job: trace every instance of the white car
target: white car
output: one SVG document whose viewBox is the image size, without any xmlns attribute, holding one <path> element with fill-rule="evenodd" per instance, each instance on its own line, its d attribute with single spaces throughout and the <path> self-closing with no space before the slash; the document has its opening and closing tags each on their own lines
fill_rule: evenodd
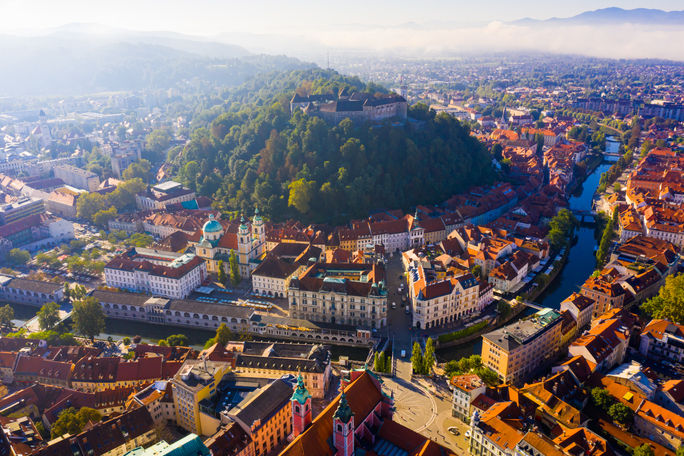
<svg viewBox="0 0 684 456">
<path fill-rule="evenodd" d="M 392 309 L 396 309 L 396 302 L 392 302 L 391 307 Z"/>
<path fill-rule="evenodd" d="M 468 439 L 469 439 L 471 435 L 471 431 L 469 430 L 467 430 L 465 434 L 465 438 Z"/>
</svg>

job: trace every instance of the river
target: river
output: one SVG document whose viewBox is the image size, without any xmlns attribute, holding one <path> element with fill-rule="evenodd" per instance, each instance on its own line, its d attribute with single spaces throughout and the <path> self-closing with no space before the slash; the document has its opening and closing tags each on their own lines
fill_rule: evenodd
<svg viewBox="0 0 684 456">
<path fill-rule="evenodd" d="M 571 247 L 566 265 L 554 281 L 536 301 L 542 305 L 558 309 L 561 301 L 578 289 L 595 268 L 594 249 L 596 244 L 593 227 L 581 226 L 576 233 L 575 241 Z M 188 337 L 192 346 L 196 348 L 202 348 L 205 341 L 214 335 L 213 331 L 157 325 L 149 323 L 107 319 L 106 328 L 99 338 L 106 339 L 111 336 L 115 341 L 127 336 L 140 335 L 145 342 L 155 342 L 172 334 L 182 333 Z M 599 183 L 600 177 L 611 165 L 604 162 L 597 167 L 575 191 L 569 200 L 570 209 L 591 210 L 593 195 Z M 462 357 L 480 353 L 482 342 L 480 338 L 466 345 L 439 350 L 437 354 L 440 360 L 460 359 Z M 34 316 L 37 309 L 31 306 L 12 304 L 16 318 L 14 322 L 17 327 L 21 326 L 29 319 Z M 333 358 L 347 354 L 351 359 L 364 360 L 367 349 L 358 350 L 348 347 L 340 347 L 340 350 L 334 349 Z"/>
<path fill-rule="evenodd" d="M 595 268 L 594 249 L 596 245 L 594 234 L 594 228 L 589 226 L 581 226 L 576 232 L 576 237 L 570 249 L 567 262 L 565 266 L 556 278 L 541 295 L 537 298 L 536 302 L 547 307 L 558 309 L 561 301 L 578 289 Z M 598 185 L 601 175 L 609 169 L 612 164 L 603 162 L 595 169 L 575 191 L 569 200 L 570 209 L 587 210 L 592 210 L 593 196 Z M 482 339 L 480 338 L 470 344 L 438 350 L 437 355 L 440 360 L 450 360 L 481 353 Z M 523 312 L 522 316 L 535 312 L 531 309 Z"/>
</svg>

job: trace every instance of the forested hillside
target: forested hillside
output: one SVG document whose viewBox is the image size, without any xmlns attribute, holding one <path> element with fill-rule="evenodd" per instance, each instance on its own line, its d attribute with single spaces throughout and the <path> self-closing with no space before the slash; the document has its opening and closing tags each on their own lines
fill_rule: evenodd
<svg viewBox="0 0 684 456">
<path fill-rule="evenodd" d="M 189 144 L 175 157 L 169 157 L 182 181 L 203 195 L 213 195 L 222 210 L 252 213 L 255 206 L 275 221 L 290 218 L 319 222 L 343 222 L 352 217 L 362 217 L 374 209 L 391 208 L 407 209 L 417 204 L 438 203 L 468 187 L 491 179 L 490 157 L 484 146 L 469 135 L 468 129 L 446 113 L 436 116 L 422 105 L 409 110 L 410 122 L 405 126 L 352 124 L 348 119 L 330 126 L 318 117 L 310 117 L 298 111 L 290 115 L 289 101 L 296 90 L 312 93 L 322 93 L 347 89 L 374 93 L 385 89 L 364 84 L 356 78 L 345 78 L 333 72 L 311 70 L 294 72 L 266 82 L 257 80 L 229 95 L 233 101 L 226 101 L 227 111 L 214 119 L 208 126 L 195 131 Z"/>
</svg>

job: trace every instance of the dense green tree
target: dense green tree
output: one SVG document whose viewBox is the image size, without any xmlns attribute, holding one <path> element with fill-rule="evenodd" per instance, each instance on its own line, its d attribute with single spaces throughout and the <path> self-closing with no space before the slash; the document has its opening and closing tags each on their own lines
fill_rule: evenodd
<svg viewBox="0 0 684 456">
<path fill-rule="evenodd" d="M 680 445 L 677 449 L 676 454 L 676 456 L 684 456 L 684 445 Z"/>
<path fill-rule="evenodd" d="M 229 257 L 230 273 L 230 280 L 233 285 L 237 285 L 240 281 L 240 276 L 238 260 L 235 250 L 231 249 Z"/>
<path fill-rule="evenodd" d="M 51 434 L 52 438 L 56 438 L 68 434 L 72 435 L 77 434 L 82 431 L 89 422 L 97 423 L 102 419 L 102 415 L 97 410 L 86 407 L 78 409 L 71 407 L 60 412 L 57 419 L 51 426 Z"/>
<path fill-rule="evenodd" d="M 11 328 L 12 326 L 12 321 L 14 318 L 14 310 L 8 303 L 0 308 L 0 327 Z"/>
<path fill-rule="evenodd" d="M 144 182 L 149 182 L 150 178 L 151 165 L 150 161 L 145 159 L 141 159 L 133 163 L 126 168 L 122 173 L 122 179 L 129 180 L 137 178 L 141 179 Z"/>
<path fill-rule="evenodd" d="M 60 320 L 59 315 L 59 305 L 55 302 L 48 302 L 41 307 L 36 314 L 38 318 L 39 325 L 42 330 L 49 330 L 53 328 Z"/>
<path fill-rule="evenodd" d="M 160 346 L 164 347 L 168 347 L 170 346 L 169 342 L 165 339 L 160 339 L 157 344 Z"/>
<path fill-rule="evenodd" d="M 506 318 L 509 314 L 511 310 L 511 305 L 506 301 L 502 299 L 497 302 L 497 311 L 500 317 L 498 318 Z"/>
<path fill-rule="evenodd" d="M 166 339 L 170 346 L 188 346 L 189 344 L 189 340 L 187 336 L 183 334 L 175 334 L 167 337 Z"/>
<path fill-rule="evenodd" d="M 138 177 L 125 181 L 118 185 L 114 191 L 104 195 L 97 193 L 87 193 L 80 195 L 77 201 L 77 216 L 92 221 L 95 215 L 99 212 L 105 210 L 109 210 L 112 206 L 119 212 L 135 207 L 135 195 L 141 193 L 146 189 L 146 184 Z"/>
<path fill-rule="evenodd" d="M 603 232 L 599 247 L 596 253 L 596 257 L 598 266 L 603 266 L 606 262 L 608 258 L 608 254 L 613 240 L 615 236 L 615 230 L 617 227 L 617 222 L 618 218 L 617 209 L 613 210 L 613 215 L 606 225 Z"/>
<path fill-rule="evenodd" d="M 563 208 L 553 217 L 549 223 L 549 232 L 547 236 L 551 245 L 554 249 L 559 249 L 565 245 L 566 245 L 572 234 L 577 223 L 577 221 L 570 210 Z"/>
<path fill-rule="evenodd" d="M 107 228 L 109 221 L 117 217 L 118 213 L 116 207 L 111 207 L 109 208 L 100 210 L 93 215 L 92 219 L 93 223 L 103 228 Z"/>
<path fill-rule="evenodd" d="M 477 375 L 488 385 L 493 387 L 499 385 L 500 381 L 498 375 L 492 369 L 485 367 L 481 367 L 476 370 Z"/>
<path fill-rule="evenodd" d="M 223 323 L 216 329 L 216 341 L 220 346 L 224 346 L 234 338 L 231 330 Z"/>
<path fill-rule="evenodd" d="M 78 300 L 73 303 L 73 309 L 72 318 L 74 329 L 80 334 L 93 340 L 98 335 L 105 329 L 105 317 L 101 306 L 95 297 L 90 296 Z"/>
<path fill-rule="evenodd" d="M 418 342 L 414 342 L 411 359 L 412 364 L 413 372 L 417 374 L 422 374 L 424 367 L 423 352 L 421 347 Z"/>
<path fill-rule="evenodd" d="M 616 422 L 624 426 L 631 424 L 633 417 L 633 412 L 630 408 L 625 405 L 621 403 L 615 403 L 611 405 L 607 412 L 611 419 Z"/>
<path fill-rule="evenodd" d="M 666 276 L 665 283 L 659 290 L 657 295 L 643 303 L 640 309 L 653 318 L 666 319 L 678 324 L 684 324 L 684 274 Z"/>
<path fill-rule="evenodd" d="M 25 250 L 17 248 L 12 248 L 7 255 L 7 260 L 10 264 L 20 266 L 25 265 L 31 260 L 31 256 L 29 252 Z"/>
<path fill-rule="evenodd" d="M 423 361 L 423 372 L 426 376 L 432 373 L 432 370 L 436 360 L 435 355 L 435 351 L 434 342 L 432 338 L 428 337 L 426 341 L 424 354 Z"/>
<path fill-rule="evenodd" d="M 472 274 L 478 278 L 480 278 L 482 273 L 482 267 L 479 265 L 474 265 L 471 269 Z"/>
<path fill-rule="evenodd" d="M 205 344 L 205 349 L 210 348 L 212 345 L 217 344 L 220 346 L 225 346 L 229 342 L 234 339 L 234 335 L 230 329 L 223 323 L 217 328 L 215 336 L 208 340 Z"/>
<path fill-rule="evenodd" d="M 297 180 L 292 182 L 288 185 L 289 193 L 288 205 L 294 207 L 300 214 L 305 215 L 310 211 L 310 206 L 315 188 L 315 181 L 307 181 L 304 177 Z"/>
<path fill-rule="evenodd" d="M 603 410 L 607 411 L 614 402 L 613 398 L 605 389 L 598 387 L 594 387 L 591 391 L 591 395 L 594 405 Z"/>
<path fill-rule="evenodd" d="M 147 135 L 145 142 L 145 154 L 153 161 L 159 161 L 164 159 L 166 150 L 168 149 L 172 138 L 168 131 L 164 129 L 155 129 Z"/>
<path fill-rule="evenodd" d="M 217 278 L 220 284 L 226 284 L 227 280 L 227 275 L 225 269 L 225 265 L 223 260 L 219 260 L 217 268 L 218 268 L 218 276 Z"/>
<path fill-rule="evenodd" d="M 233 211 L 252 211 L 256 205 L 273 221 L 294 218 L 306 221 L 342 222 L 358 216 L 366 216 L 369 211 L 378 207 L 408 208 L 417 204 L 440 202 L 473 185 L 491 182 L 494 176 L 489 152 L 470 133 L 467 125 L 446 114 L 436 114 L 425 106 L 410 106 L 409 115 L 419 123 L 370 125 L 345 119 L 337 124 L 328 124 L 318 117 L 307 115 L 298 110 L 290 114 L 289 103 L 293 90 L 306 94 L 329 90 L 336 94 L 339 89 L 357 91 L 378 90 L 355 79 L 317 70 L 309 73 L 299 72 L 284 78 L 289 84 L 288 89 L 279 82 L 268 83 L 276 90 L 264 90 L 259 103 L 238 103 L 230 111 L 216 115 L 206 128 L 195 129 L 181 153 L 174 155 L 173 166 L 180 180 L 204 195 L 213 191 L 217 208 Z"/>
<path fill-rule="evenodd" d="M 654 452 L 650 445 L 649 445 L 645 443 L 634 449 L 633 456 L 654 456 Z"/>
</svg>

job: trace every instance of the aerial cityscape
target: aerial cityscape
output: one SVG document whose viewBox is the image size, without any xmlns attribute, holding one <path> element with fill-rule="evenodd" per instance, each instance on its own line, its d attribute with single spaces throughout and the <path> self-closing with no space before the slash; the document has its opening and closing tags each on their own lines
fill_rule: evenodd
<svg viewBox="0 0 684 456">
<path fill-rule="evenodd" d="M 0 456 L 684 456 L 684 9 L 678 0 L 549 2 L 488 0 L 473 5 L 443 0 L 332 4 L 312 1 L 120 0 L 28 0 L 0 5 L 0 383 Z"/>
</svg>

